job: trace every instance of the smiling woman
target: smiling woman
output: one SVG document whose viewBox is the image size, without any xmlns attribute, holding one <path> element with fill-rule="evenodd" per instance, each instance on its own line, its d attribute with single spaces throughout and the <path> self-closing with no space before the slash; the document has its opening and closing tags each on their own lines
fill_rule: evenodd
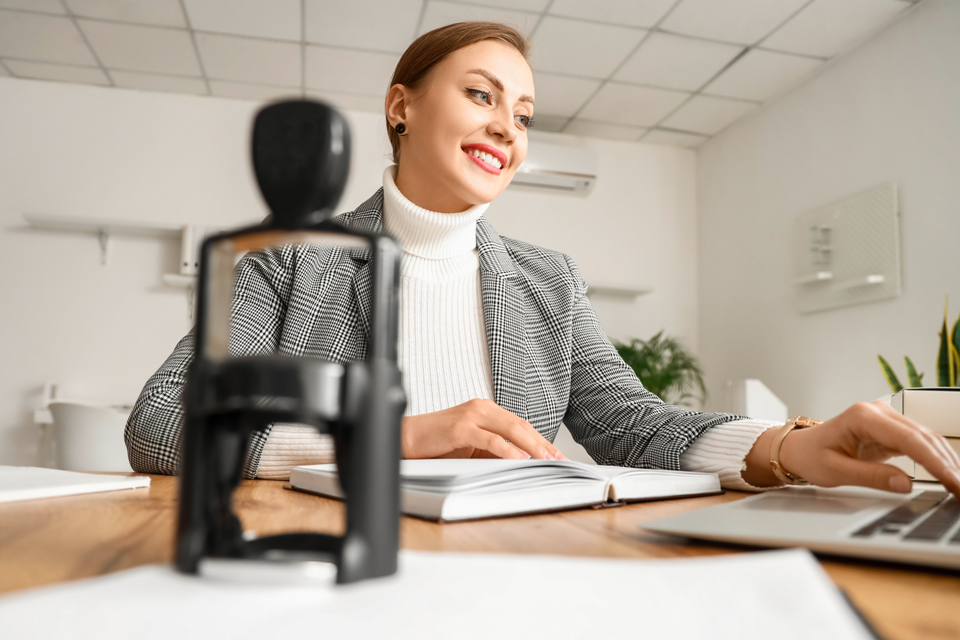
<svg viewBox="0 0 960 640">
<path fill-rule="evenodd" d="M 749 489 L 808 481 L 826 486 L 857 484 L 905 492 L 911 487 L 904 472 L 881 462 L 899 453 L 910 455 L 960 496 L 960 460 L 943 439 L 882 405 L 858 405 L 821 424 L 801 417 L 782 425 L 724 414 L 694 412 L 666 404 L 646 390 L 607 339 L 586 296 L 586 285 L 570 257 L 499 235 L 483 216 L 488 205 L 507 187 L 527 154 L 527 129 L 532 126 L 535 90 L 524 37 L 515 30 L 495 23 L 475 22 L 449 25 L 420 36 L 401 57 L 384 102 L 395 164 L 384 171 L 382 188 L 355 210 L 337 219 L 361 230 L 390 233 L 403 245 L 398 356 L 408 402 L 402 425 L 402 451 L 406 458 L 475 457 L 563 459 L 552 442 L 562 422 L 597 462 L 613 465 L 717 472 L 725 488 Z M 370 294 L 369 262 L 335 248 L 292 246 L 248 255 L 239 263 L 230 350 L 236 356 L 276 352 L 346 362 L 364 359 L 367 350 L 366 301 Z M 189 333 L 144 388 L 127 424 L 126 439 L 131 465 L 139 472 L 176 473 L 183 411 L 180 401 L 194 342 Z M 248 477 L 285 479 L 293 466 L 332 460 L 331 442 L 308 427 L 273 425 L 251 437 L 245 468 Z"/>
</svg>

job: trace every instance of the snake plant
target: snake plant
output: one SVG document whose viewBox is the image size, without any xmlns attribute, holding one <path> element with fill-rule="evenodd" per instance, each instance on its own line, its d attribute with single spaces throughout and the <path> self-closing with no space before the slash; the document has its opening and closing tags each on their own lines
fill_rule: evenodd
<svg viewBox="0 0 960 640">
<path fill-rule="evenodd" d="M 696 356 L 687 351 L 677 339 L 665 335 L 660 331 L 647 341 L 632 339 L 629 344 L 613 342 L 619 354 L 638 376 L 645 388 L 653 393 L 668 404 L 683 405 L 695 399 L 701 406 L 706 397 L 706 389 L 703 378 L 703 373 Z"/>
<path fill-rule="evenodd" d="M 939 347 L 937 357 L 937 387 L 956 387 L 960 378 L 960 315 L 948 332 L 948 310 L 945 302 L 944 316 L 939 336 Z M 904 388 L 890 364 L 882 356 L 878 355 L 878 359 L 885 379 L 895 394 Z M 923 387 L 923 374 L 919 373 L 909 357 L 904 358 L 907 374 L 908 387 Z"/>
</svg>

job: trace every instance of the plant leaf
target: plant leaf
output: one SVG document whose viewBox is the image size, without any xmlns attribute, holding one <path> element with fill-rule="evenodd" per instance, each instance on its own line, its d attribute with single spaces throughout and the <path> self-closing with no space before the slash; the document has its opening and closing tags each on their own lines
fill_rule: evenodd
<svg viewBox="0 0 960 640">
<path fill-rule="evenodd" d="M 960 353 L 952 343 L 949 346 L 951 362 L 952 367 L 950 371 L 951 377 L 951 382 L 950 386 L 956 387 L 958 382 L 957 369 L 958 364 L 960 364 Z"/>
<path fill-rule="evenodd" d="M 660 331 L 647 341 L 632 339 L 629 344 L 614 342 L 614 346 L 627 365 L 632 368 L 645 388 L 667 403 L 678 405 L 692 399 L 698 399 L 701 405 L 706 396 L 706 389 L 698 359 L 693 354 L 689 353 L 677 339 L 665 335 Z"/>
<path fill-rule="evenodd" d="M 922 387 L 922 374 L 918 374 L 916 369 L 910 358 L 905 356 L 904 360 L 906 366 L 908 381 L 911 387 L 915 388 L 918 387 Z"/>
<path fill-rule="evenodd" d="M 949 346 L 950 342 L 947 325 L 947 307 L 945 301 L 945 309 L 942 327 L 940 334 L 940 345 L 937 360 L 938 386 L 943 387 L 954 386 L 951 384 L 952 362 Z"/>
<path fill-rule="evenodd" d="M 954 325 L 951 333 L 953 345 L 960 355 L 960 315 Z M 955 371 L 957 380 L 960 381 L 960 358 L 958 358 L 955 363 L 956 364 Z"/>
<path fill-rule="evenodd" d="M 889 364 L 882 356 L 878 355 L 878 359 L 885 378 L 893 392 L 893 393 L 897 393 L 904 388 L 898 379 L 895 373 L 892 369 Z"/>
</svg>

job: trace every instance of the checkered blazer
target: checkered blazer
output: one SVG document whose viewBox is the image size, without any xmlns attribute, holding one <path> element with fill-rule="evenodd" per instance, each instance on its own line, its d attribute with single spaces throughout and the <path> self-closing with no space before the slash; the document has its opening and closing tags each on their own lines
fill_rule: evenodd
<svg viewBox="0 0 960 640">
<path fill-rule="evenodd" d="M 708 428 L 738 418 L 727 414 L 693 412 L 666 404 L 645 389 L 606 337 L 586 296 L 586 285 L 573 261 L 566 255 L 498 235 L 485 218 L 478 219 L 477 232 L 482 297 L 496 404 L 529 421 L 547 440 L 553 440 L 562 421 L 598 463 L 645 468 L 679 469 L 680 454 Z M 233 356 L 278 353 L 310 356 L 341 363 L 363 359 L 366 355 L 370 313 L 371 272 L 368 250 L 310 246 L 287 246 L 246 256 L 238 266 L 230 351 Z M 177 473 L 183 413 L 181 399 L 194 346 L 192 331 L 179 342 L 171 356 L 147 382 L 126 425 L 125 438 L 131 465 L 137 472 L 171 474 Z M 340 215 L 339 222 L 365 231 L 382 231 L 383 193 L 381 189 L 354 211 Z M 254 477 L 270 428 L 254 433 L 243 469 L 246 477 Z"/>
</svg>

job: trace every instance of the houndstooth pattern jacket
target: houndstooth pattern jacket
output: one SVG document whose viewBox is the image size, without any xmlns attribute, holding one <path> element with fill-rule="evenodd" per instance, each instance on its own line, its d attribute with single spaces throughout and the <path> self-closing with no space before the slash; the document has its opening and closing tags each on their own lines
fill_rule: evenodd
<svg viewBox="0 0 960 640">
<path fill-rule="evenodd" d="M 695 412 L 668 405 L 646 390 L 606 337 L 586 296 L 586 285 L 573 261 L 566 255 L 498 235 L 483 217 L 476 222 L 482 296 L 496 404 L 529 421 L 543 436 L 552 442 L 562 421 L 599 464 L 679 470 L 680 454 L 708 428 L 740 418 L 725 414 Z M 369 328 L 371 277 L 369 250 L 311 246 L 286 246 L 281 249 L 249 254 L 238 265 L 230 350 L 234 356 L 276 353 L 310 356 L 341 363 L 365 358 Z M 132 469 L 146 473 L 175 474 L 178 469 L 182 415 L 181 398 L 194 345 L 192 331 L 179 342 L 171 356 L 147 382 L 126 424 L 125 440 Z M 366 231 L 382 231 L 383 193 L 382 188 L 358 208 L 337 218 L 341 223 Z M 243 469 L 246 477 L 254 477 L 270 428 L 253 434 Z"/>
</svg>

